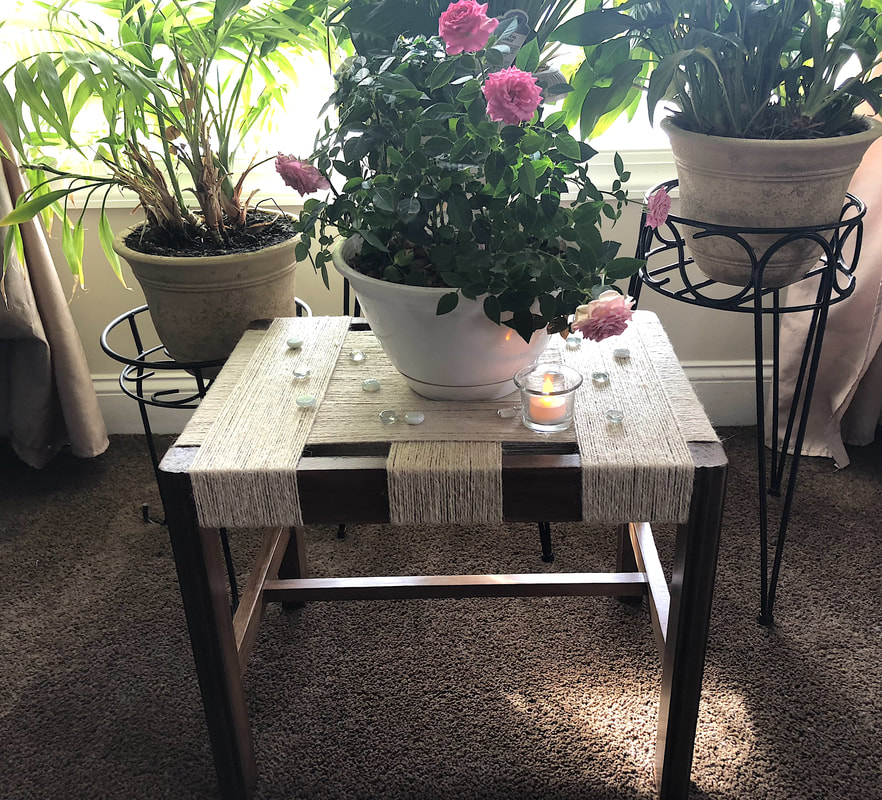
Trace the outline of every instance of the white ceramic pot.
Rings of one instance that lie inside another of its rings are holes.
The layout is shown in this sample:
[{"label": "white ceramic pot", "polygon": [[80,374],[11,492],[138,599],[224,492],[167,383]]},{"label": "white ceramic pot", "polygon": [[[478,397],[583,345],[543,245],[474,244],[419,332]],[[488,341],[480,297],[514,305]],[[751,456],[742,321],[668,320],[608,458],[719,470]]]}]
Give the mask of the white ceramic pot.
[{"label": "white ceramic pot", "polygon": [[549,336],[543,331],[534,332],[529,345],[511,328],[496,325],[484,315],[482,301],[470,301],[462,298],[452,313],[439,316],[435,313],[439,298],[451,289],[416,287],[385,282],[364,275],[350,268],[346,262],[360,247],[360,239],[352,238],[337,244],[333,252],[333,265],[353,286],[364,315],[392,363],[413,390],[427,398],[441,400],[490,400],[506,396],[515,390],[513,376],[520,369],[535,362],[548,344]]},{"label": "white ceramic pot", "polygon": [[[711,136],[684,130],[667,117],[661,123],[670,140],[679,179],[680,216],[707,223],[739,227],[799,227],[834,224],[839,220],[849,182],[869,145],[882,134],[882,123],[868,119],[868,130],[847,136],[806,140],[761,140]],[[689,227],[683,231],[688,247],[699,269],[708,277],[725,284],[745,286],[751,281],[752,265],[745,249],[733,240],[718,236],[692,238],[697,229]],[[816,263],[823,251],[818,243],[802,240],[784,246],[770,258],[761,280],[764,287],[781,287],[801,279]],[[748,235],[744,237],[760,259],[779,235]]]},{"label": "white ceramic pot", "polygon": [[208,257],[172,257],[144,254],[129,248],[124,241],[131,228],[117,235],[113,244],[114,250],[128,262],[144,293],[157,334],[170,355],[180,362],[197,362],[226,359],[252,320],[296,316],[295,277],[296,261],[294,253],[295,239],[252,252]]}]

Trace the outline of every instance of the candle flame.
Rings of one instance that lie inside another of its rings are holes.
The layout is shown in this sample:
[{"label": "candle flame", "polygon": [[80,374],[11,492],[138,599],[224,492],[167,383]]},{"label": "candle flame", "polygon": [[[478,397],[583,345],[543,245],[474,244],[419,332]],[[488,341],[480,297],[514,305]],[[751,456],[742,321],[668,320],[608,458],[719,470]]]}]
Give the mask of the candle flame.
[{"label": "candle flame", "polygon": [[543,386],[542,388],[543,394],[549,394],[554,390],[553,378],[549,373],[544,376]]}]

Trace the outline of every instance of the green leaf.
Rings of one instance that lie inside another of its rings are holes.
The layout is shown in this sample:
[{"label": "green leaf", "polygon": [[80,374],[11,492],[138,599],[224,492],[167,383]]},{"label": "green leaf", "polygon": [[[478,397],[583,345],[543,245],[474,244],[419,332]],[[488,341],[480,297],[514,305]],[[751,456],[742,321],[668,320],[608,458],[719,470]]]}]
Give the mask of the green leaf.
[{"label": "green leaf", "polygon": [[545,136],[535,131],[528,131],[521,140],[519,145],[522,152],[528,154],[532,154],[540,150],[543,146],[545,142]]},{"label": "green leaf", "polygon": [[66,102],[63,95],[59,78],[55,65],[49,55],[42,52],[36,59],[37,74],[46,100],[60,123],[60,130],[68,140],[71,134]]},{"label": "green leaf", "polygon": [[428,81],[428,85],[430,89],[434,90],[446,85],[449,83],[455,71],[456,63],[454,60],[447,60],[440,63],[434,68],[429,77]]},{"label": "green leaf", "polygon": [[451,292],[444,295],[439,299],[436,310],[436,315],[443,315],[452,312],[458,304],[459,296],[457,292]]},{"label": "green leaf", "polygon": [[20,202],[24,196],[20,197],[16,207],[0,221],[0,227],[16,224],[30,220],[46,207],[76,190],[69,189],[54,190],[33,199],[24,202]]},{"label": "green leaf", "polygon": [[461,230],[468,230],[471,225],[473,217],[472,210],[465,196],[458,194],[449,198],[447,211],[450,223],[457,228]]},{"label": "green leaf", "polygon": [[220,29],[221,25],[229,19],[234,14],[248,4],[251,0],[216,0],[214,4],[213,17],[213,29],[216,31]]},{"label": "green leaf", "polygon": [[377,249],[383,252],[389,252],[385,244],[371,231],[356,228],[355,232],[362,236],[363,239]]},{"label": "green leaf", "polygon": [[72,226],[67,219],[62,221],[62,250],[71,272],[82,286],[83,282],[82,264],[83,254],[83,241],[82,218],[81,216],[76,224]]},{"label": "green leaf", "polygon": [[537,40],[534,38],[529,42],[522,46],[518,52],[515,61],[515,66],[525,72],[531,73],[535,71],[539,64],[540,56],[540,52]]},{"label": "green leaf", "polygon": [[479,125],[486,117],[486,102],[483,97],[477,96],[469,103],[467,111],[469,121],[475,126]]},{"label": "green leaf", "polygon": [[614,259],[607,264],[604,271],[607,277],[612,280],[616,280],[629,277],[635,274],[645,263],[643,260],[634,258],[625,258],[624,257]]},{"label": "green leaf", "polygon": [[549,130],[554,130],[564,125],[567,117],[567,112],[562,110],[553,113],[544,120],[544,127]]},{"label": "green leaf", "polygon": [[8,135],[12,144],[19,153],[23,150],[14,102],[8,91],[2,81],[0,81],[0,123]]},{"label": "green leaf", "polygon": [[307,259],[309,252],[309,248],[304,242],[300,241],[295,246],[295,258],[297,262],[301,262]]},{"label": "green leaf", "polygon": [[540,197],[540,206],[543,213],[548,220],[553,219],[560,205],[560,199],[558,195],[554,193],[544,192]]},{"label": "green leaf", "polygon": [[563,23],[550,34],[548,40],[581,47],[587,47],[599,44],[618,35],[638,28],[638,23],[628,15],[612,10],[603,9],[589,12],[575,17]]},{"label": "green leaf", "polygon": [[493,150],[488,155],[485,161],[484,167],[485,177],[487,182],[491,187],[495,187],[499,183],[503,176],[507,165],[506,159],[502,152],[498,150]]},{"label": "green leaf", "polygon": [[406,224],[413,221],[419,213],[421,208],[419,200],[414,197],[409,197],[403,199],[397,203],[395,211],[400,220]]},{"label": "green leaf", "polygon": [[518,185],[522,193],[531,197],[535,196],[536,190],[536,173],[531,160],[524,160],[518,170]]},{"label": "green leaf", "polygon": [[394,212],[396,207],[396,202],[394,194],[390,189],[385,188],[381,188],[374,191],[372,199],[373,204],[378,210],[389,212]]},{"label": "green leaf", "polygon": [[539,297],[540,312],[545,319],[550,320],[556,316],[557,306],[556,298],[549,294],[544,294]]},{"label": "green leaf", "polygon": [[498,298],[494,295],[488,295],[483,302],[483,310],[488,319],[497,324],[500,324],[501,318],[501,306]]},{"label": "green leaf", "polygon": [[127,288],[123,274],[121,264],[118,255],[113,249],[112,244],[114,239],[114,235],[103,206],[99,215],[98,229],[98,234],[100,243],[105,256],[110,264],[113,271],[123,286]]},{"label": "green leaf", "polygon": [[555,135],[555,145],[562,155],[577,162],[582,160],[582,152],[579,144],[572,135],[564,131]]},{"label": "green leaf", "polygon": [[410,128],[405,136],[405,146],[408,151],[414,152],[420,148],[421,140],[421,130],[415,126]]}]

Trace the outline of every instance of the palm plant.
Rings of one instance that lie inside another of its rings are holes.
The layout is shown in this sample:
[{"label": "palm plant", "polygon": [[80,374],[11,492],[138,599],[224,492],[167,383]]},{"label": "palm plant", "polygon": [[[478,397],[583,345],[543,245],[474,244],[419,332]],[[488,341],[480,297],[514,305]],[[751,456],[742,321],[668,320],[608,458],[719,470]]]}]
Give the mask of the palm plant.
[{"label": "palm plant", "polygon": [[[53,209],[63,218],[63,250],[75,275],[82,281],[83,213],[92,203],[100,207],[98,231],[103,250],[119,276],[120,270],[104,208],[113,189],[133,191],[147,219],[143,232],[169,251],[199,241],[208,253],[224,250],[244,230],[258,238],[267,221],[254,214],[243,182],[257,163],[238,169],[242,139],[283,102],[287,82],[297,82],[289,59],[292,55],[329,46],[324,16],[339,4],[329,0],[94,0],[75,3],[59,0],[48,7],[47,26],[55,48],[18,61],[3,74],[0,84],[0,120],[29,175],[32,187],[0,225],[12,226],[13,236],[6,236],[6,256],[17,238],[16,224]],[[71,170],[57,161],[58,151],[96,162],[96,170]],[[99,132],[87,135],[78,123],[91,112],[100,115]],[[102,27],[91,20],[89,12],[97,9],[113,23]],[[75,195],[84,198],[71,221]]]}]

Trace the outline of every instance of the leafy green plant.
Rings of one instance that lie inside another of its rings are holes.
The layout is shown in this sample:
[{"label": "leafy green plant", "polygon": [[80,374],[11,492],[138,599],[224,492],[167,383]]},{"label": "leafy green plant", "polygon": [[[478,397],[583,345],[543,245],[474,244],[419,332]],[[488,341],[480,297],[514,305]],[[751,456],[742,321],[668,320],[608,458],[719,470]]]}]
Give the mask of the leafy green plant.
[{"label": "leafy green plant", "polygon": [[[592,183],[587,164],[596,151],[567,132],[562,111],[543,118],[535,103],[518,124],[494,122],[487,113],[486,86],[505,56],[492,39],[482,51],[449,56],[439,37],[398,39],[390,51],[354,56],[337,75],[337,88],[329,103],[337,108],[338,124],[326,123],[311,161],[338,187],[327,200],[307,199],[299,223],[302,238],[297,248],[298,260],[310,259],[325,276],[334,238],[359,235],[365,240],[356,269],[380,280],[416,286],[450,287],[437,306],[439,315],[451,311],[463,297],[469,302],[481,298],[487,318],[515,329],[527,341],[538,328],[562,332],[576,307],[637,270],[640,261],[618,256],[619,243],[602,238],[603,220],[617,220],[627,199],[623,184],[629,177],[619,156],[615,160],[618,178],[606,193]],[[539,61],[538,42],[520,49],[516,65],[527,80]]]},{"label": "leafy green plant", "polygon": [[[629,97],[632,104],[640,84],[638,66],[648,67],[648,101],[650,121],[658,104],[667,99],[676,104],[678,124],[690,130],[721,136],[790,139],[834,136],[860,129],[853,116],[858,105],[866,101],[876,113],[882,108],[882,77],[877,77],[882,41],[882,0],[781,0],[775,3],[758,0],[605,0],[594,9],[565,22],[549,37],[553,40],[585,47],[619,46],[617,68],[637,76]],[[566,100],[568,112],[583,116],[583,130],[594,118],[593,109],[579,106],[579,74],[573,80],[576,91]]]},{"label": "leafy green plant", "polygon": [[[63,249],[73,273],[82,281],[83,213],[92,204],[100,206],[98,234],[106,256],[120,276],[118,258],[111,248],[113,235],[104,210],[113,189],[129,190],[137,196],[153,240],[170,250],[194,242],[205,242],[207,252],[223,251],[234,234],[250,227],[257,243],[266,220],[254,221],[244,183],[255,162],[241,171],[236,165],[242,139],[282,103],[287,83],[296,81],[289,59],[294,53],[324,49],[328,42],[322,17],[339,3],[310,0],[106,0],[62,0],[48,7],[48,27],[57,48],[36,54],[11,66],[0,83],[0,120],[25,166],[32,187],[0,225],[12,226],[53,208],[63,219]],[[95,171],[73,171],[59,164],[58,152],[98,162]],[[100,130],[95,134],[84,133],[79,121],[91,110],[98,114]],[[115,23],[104,28],[91,21],[89,11],[98,9]],[[16,227],[6,239],[6,256],[16,240]],[[75,211],[74,196],[82,198]]]}]

